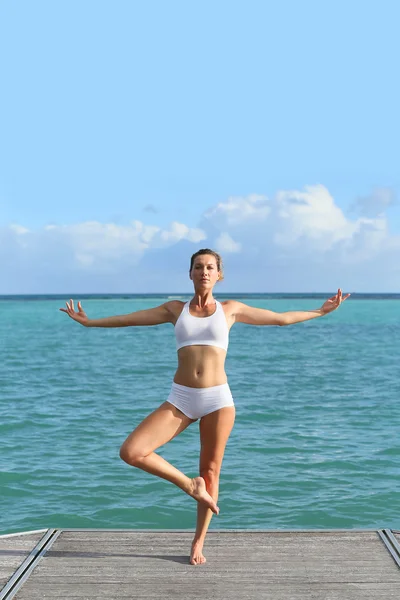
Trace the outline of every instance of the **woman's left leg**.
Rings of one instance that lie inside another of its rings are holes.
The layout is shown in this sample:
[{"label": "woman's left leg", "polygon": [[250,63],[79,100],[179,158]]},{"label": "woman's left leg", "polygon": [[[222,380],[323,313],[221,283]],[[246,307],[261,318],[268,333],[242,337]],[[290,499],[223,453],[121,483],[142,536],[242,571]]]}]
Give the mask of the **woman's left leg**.
[{"label": "woman's left leg", "polygon": [[[219,478],[226,445],[234,424],[235,416],[235,406],[227,406],[202,417],[199,422],[201,451],[200,452],[200,462],[199,466],[200,476],[204,478],[208,492],[216,502],[218,498],[219,484]],[[193,540],[190,559],[190,563],[194,565],[206,563],[206,560],[202,552],[206,535],[213,513],[209,508],[199,503],[197,509],[197,522],[195,535]]]}]

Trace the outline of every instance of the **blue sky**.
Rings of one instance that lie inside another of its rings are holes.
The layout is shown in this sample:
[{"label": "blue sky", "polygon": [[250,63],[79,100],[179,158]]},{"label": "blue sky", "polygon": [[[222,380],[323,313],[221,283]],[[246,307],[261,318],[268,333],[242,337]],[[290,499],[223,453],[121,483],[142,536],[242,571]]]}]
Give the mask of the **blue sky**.
[{"label": "blue sky", "polygon": [[20,0],[0,3],[0,274],[0,293],[171,292],[191,290],[187,272],[190,255],[202,246],[222,251],[227,276],[219,292],[336,291],[337,287],[356,292],[400,290],[400,223],[399,80],[398,75],[400,3],[394,1],[269,1],[169,2]]}]

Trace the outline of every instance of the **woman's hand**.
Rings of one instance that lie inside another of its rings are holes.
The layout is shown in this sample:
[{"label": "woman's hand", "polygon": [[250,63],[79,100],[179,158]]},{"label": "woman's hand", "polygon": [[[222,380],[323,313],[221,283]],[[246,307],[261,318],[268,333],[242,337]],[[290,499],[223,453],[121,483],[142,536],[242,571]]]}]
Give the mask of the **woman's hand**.
[{"label": "woman's hand", "polygon": [[86,314],[83,310],[80,301],[78,301],[78,313],[74,309],[74,304],[71,298],[70,303],[66,302],[67,309],[61,308],[58,310],[65,312],[74,320],[80,323],[86,327],[89,320]]},{"label": "woman's hand", "polygon": [[341,302],[347,299],[351,294],[347,294],[346,296],[342,297],[342,291],[339,287],[338,292],[338,293],[327,300],[323,305],[320,310],[325,314],[329,313],[335,310],[340,306]]}]

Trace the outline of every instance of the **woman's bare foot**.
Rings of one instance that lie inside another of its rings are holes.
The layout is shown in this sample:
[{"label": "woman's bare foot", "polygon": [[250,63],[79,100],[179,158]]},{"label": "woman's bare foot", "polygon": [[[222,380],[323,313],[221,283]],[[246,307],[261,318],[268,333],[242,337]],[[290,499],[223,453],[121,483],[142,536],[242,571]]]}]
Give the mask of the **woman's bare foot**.
[{"label": "woman's bare foot", "polygon": [[193,540],[190,558],[190,564],[195,565],[203,564],[206,563],[206,559],[203,554],[202,552],[203,548],[203,544],[204,542],[197,540],[198,541]]},{"label": "woman's bare foot", "polygon": [[196,477],[192,479],[192,487],[189,493],[193,498],[209,507],[212,511],[214,513],[218,515],[220,510],[211,496],[207,491],[205,481],[202,477]]}]

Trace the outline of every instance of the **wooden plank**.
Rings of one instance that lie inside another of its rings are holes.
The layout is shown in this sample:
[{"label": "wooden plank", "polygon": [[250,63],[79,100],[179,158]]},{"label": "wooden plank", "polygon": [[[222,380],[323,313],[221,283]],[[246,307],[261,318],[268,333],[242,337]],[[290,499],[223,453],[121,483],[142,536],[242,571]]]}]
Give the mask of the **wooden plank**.
[{"label": "wooden plank", "polygon": [[90,531],[68,530],[61,533],[52,546],[41,558],[29,578],[15,596],[17,600],[40,600],[46,597],[88,600],[96,598],[175,599],[214,598],[280,600],[387,600],[399,597],[400,571],[385,547],[376,531],[282,531],[270,533],[249,531],[209,532],[204,551],[208,563],[196,567],[189,564],[188,559],[193,532],[160,531]]},{"label": "wooden plank", "polygon": [[40,533],[44,534],[48,529],[44,529],[25,531],[12,533],[2,534],[0,535],[0,539],[2,539],[12,537],[24,536],[33,534]]},{"label": "wooden plank", "polygon": [[300,584],[293,585],[275,584],[266,585],[253,582],[249,585],[242,586],[222,584],[218,585],[211,583],[204,578],[195,589],[189,577],[187,584],[181,584],[174,582],[170,585],[159,585],[153,581],[153,585],[146,585],[106,584],[94,587],[90,585],[75,584],[55,586],[51,584],[42,585],[41,589],[30,590],[28,594],[24,588],[15,596],[15,600],[42,600],[46,598],[52,599],[85,600],[97,599],[116,600],[126,599],[145,600],[202,600],[212,598],[216,600],[282,600],[398,600],[398,590],[391,584],[335,584],[316,585]]},{"label": "wooden plank", "polygon": [[21,533],[0,537],[0,592],[12,575],[29,554],[43,536],[47,530],[43,530],[28,534]]}]

